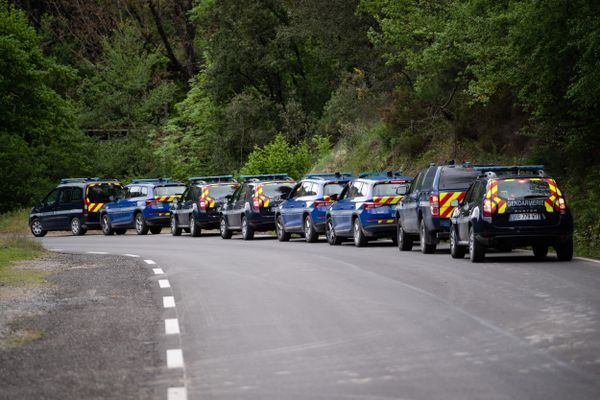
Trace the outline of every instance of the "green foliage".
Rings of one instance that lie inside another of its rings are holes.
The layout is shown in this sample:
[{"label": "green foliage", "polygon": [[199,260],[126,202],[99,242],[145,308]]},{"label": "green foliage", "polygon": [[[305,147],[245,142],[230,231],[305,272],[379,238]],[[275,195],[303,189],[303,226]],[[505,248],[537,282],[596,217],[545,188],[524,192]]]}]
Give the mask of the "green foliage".
[{"label": "green foliage", "polygon": [[293,178],[298,179],[306,173],[310,168],[314,161],[307,143],[303,142],[297,145],[289,145],[282,134],[278,134],[272,142],[262,147],[255,147],[250,154],[246,163],[239,173],[244,174],[288,173]]}]

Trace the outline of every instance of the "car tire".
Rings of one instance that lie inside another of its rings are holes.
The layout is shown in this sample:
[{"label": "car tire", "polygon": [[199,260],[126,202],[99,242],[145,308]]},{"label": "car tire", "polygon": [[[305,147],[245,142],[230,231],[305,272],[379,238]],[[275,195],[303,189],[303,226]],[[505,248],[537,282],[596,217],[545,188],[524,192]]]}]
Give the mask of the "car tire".
[{"label": "car tire", "polygon": [[469,257],[472,263],[479,263],[484,261],[485,257],[485,249],[483,245],[476,240],[474,230],[471,226],[469,233]]},{"label": "car tire", "polygon": [[114,228],[114,232],[118,235],[124,235],[126,233],[127,229],[123,228]]},{"label": "car tire", "polygon": [[308,214],[304,219],[303,225],[304,227],[304,231],[305,241],[308,243],[313,243],[318,241],[319,235],[315,229],[314,224],[311,217]]},{"label": "car tire", "polygon": [[108,214],[103,214],[101,217],[101,227],[102,233],[106,236],[110,236],[114,234],[115,232],[112,227],[110,221]]},{"label": "car tire", "polygon": [[458,239],[457,228],[451,225],[450,230],[450,253],[452,258],[457,259],[463,259],[466,253],[466,249],[458,243]]},{"label": "car tire", "polygon": [[171,218],[170,226],[171,228],[171,232],[172,236],[180,236],[182,232],[182,230],[178,225],[177,220],[175,215],[172,215]]},{"label": "car tire", "polygon": [[224,216],[221,216],[220,223],[220,232],[222,239],[231,239],[233,232],[229,229],[228,228],[226,220]]},{"label": "car tire", "polygon": [[87,229],[83,228],[79,217],[73,217],[70,222],[70,226],[72,235],[76,236],[80,236],[85,234],[87,231]]},{"label": "car tire", "polygon": [[162,227],[150,227],[149,229],[152,234],[157,235],[161,233],[162,229]]},{"label": "car tire", "polygon": [[354,219],[353,226],[353,237],[354,243],[356,247],[363,247],[367,245],[368,241],[362,229],[362,226],[359,218],[358,217]]},{"label": "car tire", "polygon": [[573,257],[573,239],[571,238],[566,241],[566,242],[558,244],[554,246],[556,251],[558,260],[563,261],[571,261]]},{"label": "car tire", "polygon": [[199,237],[201,234],[201,228],[198,227],[196,223],[195,218],[193,215],[190,215],[190,235],[193,237]]},{"label": "car tire", "polygon": [[400,251],[408,251],[412,250],[413,245],[413,241],[411,237],[403,230],[402,226],[398,224],[397,229],[397,244],[399,248]]},{"label": "car tire", "polygon": [[542,244],[536,244],[532,246],[533,250],[534,256],[537,260],[544,260],[546,257],[548,253],[548,245]]},{"label": "car tire", "polygon": [[435,253],[437,247],[436,243],[431,243],[433,240],[432,235],[428,233],[423,219],[421,219],[420,226],[420,246],[422,254],[430,254]]},{"label": "car tire", "polygon": [[285,231],[281,215],[276,216],[276,232],[278,241],[282,242],[286,242],[290,240],[291,234]]},{"label": "car tire", "polygon": [[328,243],[333,246],[336,245],[340,245],[342,242],[342,238],[338,237],[335,232],[331,218],[328,218],[326,224],[326,235]]},{"label": "car tire", "polygon": [[41,221],[37,218],[36,218],[32,220],[30,224],[30,228],[32,233],[35,237],[42,237],[46,235],[47,231],[43,229],[43,227]]},{"label": "car tire", "polygon": [[247,240],[245,241],[252,240],[254,237],[254,229],[249,225],[246,217],[242,215],[241,224],[241,228],[242,236],[243,240]]},{"label": "car tire", "polygon": [[149,232],[149,228],[141,212],[137,212],[139,213],[136,213],[134,218],[135,224],[135,228],[136,234],[141,235],[145,235]]}]

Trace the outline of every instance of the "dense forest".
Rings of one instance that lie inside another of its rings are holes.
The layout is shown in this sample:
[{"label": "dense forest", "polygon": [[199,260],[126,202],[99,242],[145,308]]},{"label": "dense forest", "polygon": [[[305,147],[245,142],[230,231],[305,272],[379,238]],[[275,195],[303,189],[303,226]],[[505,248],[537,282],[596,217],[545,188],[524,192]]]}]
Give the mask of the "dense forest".
[{"label": "dense forest", "polygon": [[0,0],[0,172],[8,194],[0,199],[0,212],[32,203],[62,176],[108,176],[122,179],[163,175],[179,178],[203,174],[249,172],[289,172],[297,177],[309,170],[348,170],[399,169],[411,174],[430,162],[458,161],[543,163],[558,179],[576,216],[579,248],[586,253],[597,251],[600,243],[600,170],[597,156],[600,148],[600,2],[589,0],[113,0],[84,1],[60,0]]}]

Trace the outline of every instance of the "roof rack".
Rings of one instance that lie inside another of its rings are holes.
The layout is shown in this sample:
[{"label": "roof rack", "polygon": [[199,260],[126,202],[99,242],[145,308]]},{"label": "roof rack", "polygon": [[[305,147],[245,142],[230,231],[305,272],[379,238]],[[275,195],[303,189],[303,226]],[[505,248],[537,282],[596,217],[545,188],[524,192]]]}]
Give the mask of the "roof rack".
[{"label": "roof rack", "polygon": [[331,178],[343,179],[344,178],[353,178],[353,174],[350,172],[337,172],[333,173],[310,173],[305,175],[303,179],[318,179],[325,180]]},{"label": "roof rack", "polygon": [[60,180],[60,184],[73,183],[98,182],[101,181],[114,181],[118,182],[118,180],[114,178],[110,178],[88,177],[83,177],[81,178],[63,178]]},{"label": "roof rack", "polygon": [[240,175],[240,179],[244,180],[245,181],[251,181],[272,180],[291,180],[291,179],[288,174],[261,174],[257,175]]},{"label": "roof rack", "polygon": [[148,183],[146,184],[155,183],[171,183],[182,184],[182,182],[177,181],[173,180],[170,178],[165,178],[162,177],[158,178],[138,179],[134,179],[130,182],[133,184],[143,184]]},{"label": "roof rack", "polygon": [[483,174],[491,178],[495,178],[498,177],[498,174],[507,175],[531,175],[546,176],[544,169],[544,165],[523,165],[501,166],[478,166],[473,168],[474,170],[479,171]]},{"label": "roof rack", "polygon": [[402,176],[402,172],[400,171],[381,171],[379,172],[364,172],[359,174],[358,177],[361,178],[387,178],[385,177],[392,178],[410,178]]},{"label": "roof rack", "polygon": [[465,168],[474,168],[472,169],[483,167],[493,167],[498,165],[496,164],[476,164],[469,162],[463,162],[462,167]]},{"label": "roof rack", "polygon": [[222,175],[218,176],[209,176],[191,177],[187,179],[192,183],[217,183],[224,182],[237,183],[237,180],[233,179],[233,175]]}]

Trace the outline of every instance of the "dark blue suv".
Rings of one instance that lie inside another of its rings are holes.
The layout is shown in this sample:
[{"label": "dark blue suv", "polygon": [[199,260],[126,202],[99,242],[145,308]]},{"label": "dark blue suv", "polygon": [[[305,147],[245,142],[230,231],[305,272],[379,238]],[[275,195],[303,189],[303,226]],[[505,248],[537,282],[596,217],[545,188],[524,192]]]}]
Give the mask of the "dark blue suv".
[{"label": "dark blue suv", "polygon": [[337,245],[341,243],[344,237],[352,237],[357,247],[365,246],[370,238],[390,237],[395,243],[396,237],[396,226],[395,207],[407,190],[413,177],[404,176],[399,172],[391,171],[387,172],[361,173],[358,178],[348,182],[338,199],[330,208],[327,213],[326,235],[330,245]]},{"label": "dark blue suv", "polygon": [[220,213],[222,205],[226,200],[227,196],[231,196],[240,185],[231,175],[225,175],[221,176],[208,176],[188,178],[189,184],[180,201],[175,198],[171,218],[171,234],[178,237],[184,229],[190,233],[193,237],[200,236],[202,229],[218,229],[220,222]]},{"label": "dark blue suv", "polygon": [[100,229],[100,211],[104,204],[110,201],[110,197],[116,195],[121,188],[121,183],[114,179],[88,178],[66,178],[61,180],[58,186],[45,196],[43,200],[32,209],[29,218],[29,225],[34,236],[43,237],[48,231],[61,230],[71,231],[73,235],[84,235],[88,229]]},{"label": "dark blue suv", "polygon": [[186,188],[183,183],[166,178],[156,178],[154,179],[137,179],[126,185],[116,198],[101,209],[101,220],[102,230],[105,235],[122,234],[129,228],[134,228],[137,234],[144,235],[149,231],[154,234],[159,234],[163,227],[169,227],[172,202],[182,194]]},{"label": "dark blue suv", "polygon": [[293,189],[286,200],[281,205],[275,215],[277,236],[279,241],[288,241],[292,233],[304,234],[306,242],[316,242],[320,234],[325,233],[327,208],[334,202],[332,198],[339,195],[349,180],[353,178],[352,173],[341,173],[315,173],[306,175]]},{"label": "dark blue suv", "polygon": [[255,231],[270,231],[275,229],[275,211],[283,200],[290,192],[296,183],[286,174],[266,174],[264,175],[244,175],[239,177],[244,181],[223,206],[221,213],[220,226],[220,232],[223,239],[230,239],[234,231],[241,231],[244,241],[253,239]]}]

